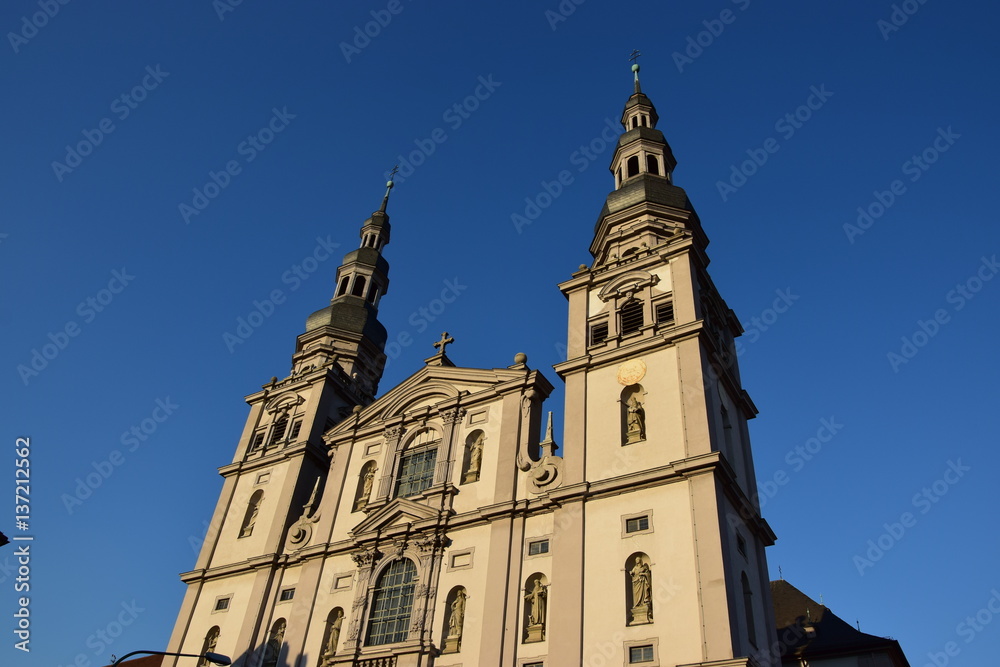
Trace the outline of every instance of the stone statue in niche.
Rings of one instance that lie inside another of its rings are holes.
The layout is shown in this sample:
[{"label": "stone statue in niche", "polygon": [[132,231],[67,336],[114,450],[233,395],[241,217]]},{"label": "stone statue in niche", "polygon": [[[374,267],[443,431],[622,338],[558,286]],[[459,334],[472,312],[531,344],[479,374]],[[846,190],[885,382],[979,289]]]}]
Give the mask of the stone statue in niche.
[{"label": "stone statue in niche", "polygon": [[528,622],[526,642],[544,641],[544,635],[547,600],[547,592],[546,588],[539,579],[535,579],[532,586],[531,590],[526,593],[524,597],[528,604]]},{"label": "stone statue in niche", "polygon": [[[220,634],[218,627],[213,627],[206,637],[202,654],[215,652]],[[198,663],[198,667],[209,667],[211,663],[209,662],[207,658],[202,657]]]},{"label": "stone statue in niche", "polygon": [[632,619],[630,625],[643,624],[651,622],[652,603],[651,594],[651,569],[641,556],[636,556],[634,565],[629,572],[631,578],[632,606],[631,611]]},{"label": "stone statue in niche", "polygon": [[273,627],[267,643],[265,647],[264,656],[262,663],[262,667],[276,667],[278,659],[282,646],[286,625],[284,619],[280,619]]},{"label": "stone statue in niche", "polygon": [[339,641],[342,626],[344,618],[344,614],[343,610],[338,608],[336,611],[330,626],[330,631],[325,651],[326,656],[335,655]]},{"label": "stone statue in niche", "polygon": [[259,495],[252,499],[252,503],[250,510],[242,528],[239,537],[246,537],[251,535],[258,515],[262,496]]},{"label": "stone statue in niche", "polygon": [[466,605],[466,594],[463,590],[459,590],[451,606],[451,611],[449,619],[449,636],[454,637],[461,637],[463,629],[465,609]]},{"label": "stone statue in niche", "polygon": [[361,492],[355,504],[355,510],[363,509],[367,504],[370,498],[373,487],[375,477],[377,470],[377,466],[371,465],[365,473],[364,473]]},{"label": "stone statue in niche", "polygon": [[474,482],[479,480],[482,461],[485,434],[480,432],[474,441],[469,444],[469,465],[463,480],[464,483]]},{"label": "stone statue in niche", "polygon": [[645,439],[645,417],[644,408],[642,404],[634,393],[626,402],[627,424],[626,439],[626,443],[638,442]]},{"label": "stone statue in niche", "polygon": [[466,605],[467,595],[464,589],[459,589],[450,605],[448,621],[448,628],[442,653],[455,653],[460,651]]}]

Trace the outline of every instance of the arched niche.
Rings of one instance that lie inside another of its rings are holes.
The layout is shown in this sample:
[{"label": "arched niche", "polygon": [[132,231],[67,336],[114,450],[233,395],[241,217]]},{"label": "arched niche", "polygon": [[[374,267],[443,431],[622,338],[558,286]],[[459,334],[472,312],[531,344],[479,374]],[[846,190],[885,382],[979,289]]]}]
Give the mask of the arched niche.
[{"label": "arched niche", "polygon": [[360,511],[364,509],[371,498],[377,471],[377,464],[375,460],[368,460],[362,467],[359,473],[353,507],[353,511]]},{"label": "arched niche", "polygon": [[619,400],[622,438],[622,444],[627,445],[644,441],[646,437],[645,392],[641,384],[636,384],[623,388]]},{"label": "arched niche", "polygon": [[523,643],[531,643],[544,641],[546,636],[549,584],[547,577],[541,573],[534,573],[527,578],[522,592],[523,598],[523,614],[522,618],[523,632]]},{"label": "arched niche", "polygon": [[479,481],[481,473],[486,436],[484,430],[477,429],[468,434],[465,440],[465,444],[463,453],[462,476],[461,484],[465,484]]},{"label": "arched niche", "polygon": [[624,587],[626,615],[626,624],[630,626],[652,623],[653,615],[653,604],[652,593],[653,587],[651,561],[647,554],[639,551],[630,555],[626,561],[624,569],[625,574]]}]

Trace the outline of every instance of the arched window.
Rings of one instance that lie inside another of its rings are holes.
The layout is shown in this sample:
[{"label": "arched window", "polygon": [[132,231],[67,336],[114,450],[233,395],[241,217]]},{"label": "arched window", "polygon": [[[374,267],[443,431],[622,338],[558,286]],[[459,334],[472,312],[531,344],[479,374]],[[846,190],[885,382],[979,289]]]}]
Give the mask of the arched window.
[{"label": "arched window", "polygon": [[288,425],[289,419],[287,414],[281,416],[275,421],[273,426],[269,445],[273,445],[279,442],[284,436]]},{"label": "arched window", "polygon": [[639,158],[637,155],[629,158],[626,165],[627,171],[627,177],[631,177],[639,174]]},{"label": "arched window", "polygon": [[622,433],[622,444],[625,445],[646,440],[646,432],[644,402],[645,394],[642,385],[636,384],[623,389],[620,396]]},{"label": "arched window", "polygon": [[620,187],[622,180],[622,171],[620,166],[617,171],[617,176],[616,187]]},{"label": "arched window", "polygon": [[262,501],[263,495],[263,489],[257,489],[250,498],[240,532],[239,537],[241,538],[250,536],[252,534]]},{"label": "arched window", "polygon": [[624,570],[625,578],[626,624],[631,626],[652,623],[653,604],[652,595],[652,575],[650,558],[644,553],[638,552],[631,555],[626,561]]},{"label": "arched window", "polygon": [[[206,635],[201,652],[199,653],[203,656],[209,652],[216,652],[218,640],[221,632],[219,626],[213,626]],[[198,667],[209,667],[210,663],[206,658],[202,657],[198,663]]]},{"label": "arched window", "polygon": [[394,497],[407,497],[421,493],[433,484],[435,471],[437,450],[440,443],[440,436],[438,432],[428,428],[418,432],[409,442],[400,459]]},{"label": "arched window", "polygon": [[276,667],[283,646],[283,642],[286,629],[286,622],[284,618],[279,618],[272,626],[264,651],[264,656],[261,665],[264,667]]},{"label": "arched window", "polygon": [[370,304],[375,304],[378,293],[378,285],[373,282],[369,290],[367,300]]},{"label": "arched window", "polygon": [[365,293],[366,281],[365,276],[356,276],[352,290],[353,296],[363,297]]},{"label": "arched window", "polygon": [[338,647],[341,630],[345,615],[342,608],[336,607],[330,611],[326,620],[326,627],[321,648],[318,667],[321,667],[327,657],[331,657],[335,655]]},{"label": "arched window", "polygon": [[340,285],[338,289],[337,296],[341,296],[347,293],[348,288],[349,284],[350,278],[349,276],[344,276],[341,281]]},{"label": "arched window", "polygon": [[524,600],[523,623],[523,643],[531,643],[544,641],[546,634],[546,630],[548,599],[548,582],[546,576],[540,573],[535,573],[528,577],[522,594]]},{"label": "arched window", "polygon": [[748,638],[751,644],[755,647],[757,646],[755,628],[752,593],[749,580],[745,572],[741,572],[741,581]]},{"label": "arched window", "polygon": [[359,475],[353,511],[362,511],[370,500],[376,474],[377,470],[377,465],[374,460],[370,460],[363,465]]},{"label": "arched window", "polygon": [[647,172],[655,175],[659,175],[659,165],[657,157],[654,155],[646,155],[647,168]]},{"label": "arched window", "polygon": [[634,298],[627,301],[620,309],[620,331],[622,335],[626,335],[637,332],[641,329],[644,323],[644,305],[642,301]]},{"label": "arched window", "polygon": [[405,558],[393,561],[379,577],[372,596],[371,607],[366,644],[370,646],[380,645],[405,641],[408,637],[417,571],[413,562]]}]

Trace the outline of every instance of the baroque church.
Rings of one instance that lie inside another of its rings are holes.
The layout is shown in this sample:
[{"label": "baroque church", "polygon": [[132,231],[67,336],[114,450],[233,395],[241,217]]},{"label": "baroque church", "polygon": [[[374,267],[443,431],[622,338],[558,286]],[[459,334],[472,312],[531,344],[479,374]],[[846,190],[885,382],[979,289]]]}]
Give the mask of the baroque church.
[{"label": "baroque church", "polygon": [[[674,158],[651,101],[641,90],[636,64],[633,94],[625,102],[621,133],[609,167],[615,184],[598,216],[589,248],[594,260],[558,286],[568,301],[567,359],[554,368],[565,385],[564,433],[560,447],[542,405],[554,384],[519,353],[506,368],[459,368],[447,357],[448,334],[436,344],[437,353],[399,385],[379,394],[387,332],[378,319],[379,303],[389,288],[389,194],[360,228],[360,244],[338,267],[331,303],[309,316],[295,346],[291,373],[248,396],[249,414],[232,462],[220,468],[224,486],[195,568],[181,576],[187,588],[168,651],[226,654],[242,667],[471,667],[556,667],[586,665],[768,667],[782,664],[764,550],[776,537],[760,514],[747,423],[757,410],[741,384],[733,342],[743,329],[709,277],[706,233],[684,190],[673,184]],[[167,656],[164,666],[187,664]]]}]

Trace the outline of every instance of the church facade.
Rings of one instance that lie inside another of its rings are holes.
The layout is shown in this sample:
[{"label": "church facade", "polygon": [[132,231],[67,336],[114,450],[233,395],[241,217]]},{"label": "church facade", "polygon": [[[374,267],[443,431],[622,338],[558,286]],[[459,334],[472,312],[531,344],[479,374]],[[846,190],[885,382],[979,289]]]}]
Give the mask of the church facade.
[{"label": "church facade", "polygon": [[438,352],[401,384],[379,395],[387,332],[378,320],[378,306],[389,285],[389,266],[382,254],[390,239],[387,190],[381,206],[361,227],[361,242],[338,269],[331,304],[311,315],[296,343],[291,373],[246,397],[251,410],[232,462],[222,467],[223,489],[195,568],[181,576],[188,588],[167,650],[187,653],[218,652],[244,667],[429,666],[561,667],[578,665],[729,666],[780,664],[764,549],[776,539],[754,503],[756,485],[746,422],[757,413],[740,380],[733,341],[743,330],[708,276],[707,237],[684,191],[673,184],[674,159],[651,101],[640,89],[637,65],[634,88],[622,114],[623,129],[610,165],[615,185],[599,215],[589,247],[594,260],[559,286],[569,302],[568,358],[554,369],[565,384],[564,434],[560,448],[542,406],[554,385],[519,354],[509,366],[487,369],[456,367],[447,355],[448,334],[436,345]]}]

